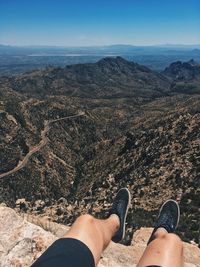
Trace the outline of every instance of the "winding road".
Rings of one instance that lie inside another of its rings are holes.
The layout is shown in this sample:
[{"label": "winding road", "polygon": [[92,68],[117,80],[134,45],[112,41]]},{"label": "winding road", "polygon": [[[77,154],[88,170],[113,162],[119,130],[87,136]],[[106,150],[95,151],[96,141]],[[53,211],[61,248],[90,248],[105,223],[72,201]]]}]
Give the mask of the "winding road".
[{"label": "winding road", "polygon": [[14,173],[15,173],[24,167],[27,163],[30,157],[35,153],[39,151],[42,147],[46,145],[47,141],[48,141],[46,135],[50,129],[50,124],[60,121],[72,118],[81,117],[79,116],[84,116],[85,114],[84,112],[80,112],[79,114],[69,116],[56,119],[47,121],[44,122],[44,128],[41,132],[41,139],[39,143],[31,148],[24,158],[20,161],[19,162],[16,167],[11,170],[4,173],[0,174],[0,178],[3,178]]}]

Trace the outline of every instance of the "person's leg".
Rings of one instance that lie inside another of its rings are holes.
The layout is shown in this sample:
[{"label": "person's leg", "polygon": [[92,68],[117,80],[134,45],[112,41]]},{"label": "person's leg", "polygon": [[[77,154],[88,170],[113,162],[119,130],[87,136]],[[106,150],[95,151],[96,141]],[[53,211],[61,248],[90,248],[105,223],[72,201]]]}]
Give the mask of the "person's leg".
[{"label": "person's leg", "polygon": [[37,267],[53,267],[57,266],[61,267],[78,267],[82,266],[87,267],[92,267],[97,266],[99,260],[101,256],[102,251],[107,247],[112,238],[113,242],[118,242],[124,237],[125,231],[125,222],[130,202],[130,194],[127,188],[122,188],[118,193],[114,200],[111,210],[110,210],[108,219],[102,220],[96,219],[90,215],[83,215],[78,218],[71,227],[64,237],[54,242],[42,255],[32,266]]},{"label": "person's leg", "polygon": [[109,217],[108,219],[104,220],[95,219],[95,218],[90,215],[86,214],[79,217],[64,237],[67,238],[73,238],[79,240],[85,244],[89,248],[92,253],[94,257],[95,264],[98,265],[97,264],[100,259],[102,251],[107,247],[111,240],[112,236],[116,233],[119,228],[120,223],[119,218],[118,216],[114,214]]},{"label": "person's leg", "polygon": [[158,266],[167,267],[173,267],[171,266],[181,267],[183,264],[183,247],[181,239],[176,235],[174,234],[175,230],[178,225],[180,214],[179,204],[175,201],[170,199],[163,204],[160,210],[159,215],[154,225],[154,229],[150,237],[146,248],[137,266],[138,267]]},{"label": "person's leg", "polygon": [[155,233],[154,232],[154,237],[155,239],[151,241],[145,250],[137,266],[138,267],[156,266],[169,267],[182,267],[183,265],[183,245],[181,239],[176,235],[175,234],[166,232],[164,229],[160,228],[159,230],[159,227]]},{"label": "person's leg", "polygon": [[131,198],[129,190],[123,187],[117,194],[113,202],[112,208],[109,213],[109,218],[104,220],[96,219],[90,215],[84,215],[79,217],[75,222],[65,237],[68,238],[74,238],[84,243],[90,250],[94,256],[94,260],[96,265],[100,259],[102,251],[107,247],[111,240],[117,243],[124,238],[125,230],[125,222],[127,214],[128,209],[130,205],[130,200]]}]

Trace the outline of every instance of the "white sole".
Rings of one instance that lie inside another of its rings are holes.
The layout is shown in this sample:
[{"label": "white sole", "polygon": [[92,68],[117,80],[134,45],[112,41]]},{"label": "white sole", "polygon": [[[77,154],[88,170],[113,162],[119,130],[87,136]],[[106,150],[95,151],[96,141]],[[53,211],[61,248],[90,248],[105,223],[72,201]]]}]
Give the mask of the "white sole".
[{"label": "white sole", "polygon": [[121,189],[126,189],[126,190],[128,193],[129,197],[129,201],[127,206],[125,215],[124,219],[123,234],[122,239],[120,240],[124,239],[125,233],[125,229],[126,219],[129,207],[130,207],[131,201],[131,196],[130,192],[127,188],[123,188]]}]

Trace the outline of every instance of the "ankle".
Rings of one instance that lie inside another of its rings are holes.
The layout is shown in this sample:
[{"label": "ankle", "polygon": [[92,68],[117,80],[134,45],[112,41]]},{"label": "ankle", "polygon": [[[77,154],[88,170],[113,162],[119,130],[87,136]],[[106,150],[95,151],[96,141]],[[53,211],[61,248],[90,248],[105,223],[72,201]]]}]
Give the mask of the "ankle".
[{"label": "ankle", "polygon": [[116,227],[116,231],[119,229],[120,225],[120,220],[117,214],[111,214],[109,218],[108,218],[112,224],[113,225],[117,226]]}]

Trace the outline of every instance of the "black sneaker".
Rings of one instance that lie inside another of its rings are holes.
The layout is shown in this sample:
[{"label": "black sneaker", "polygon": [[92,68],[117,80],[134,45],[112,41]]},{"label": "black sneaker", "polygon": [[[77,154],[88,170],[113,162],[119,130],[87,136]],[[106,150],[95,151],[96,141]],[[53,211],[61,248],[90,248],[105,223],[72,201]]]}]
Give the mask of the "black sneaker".
[{"label": "black sneaker", "polygon": [[119,218],[120,222],[120,226],[119,229],[113,237],[112,240],[113,242],[117,243],[123,239],[125,234],[125,223],[128,210],[130,205],[131,197],[129,190],[127,188],[123,188],[119,190],[115,198],[111,209],[109,213],[109,216],[113,214],[116,214]]},{"label": "black sneaker", "polygon": [[180,210],[179,206],[177,202],[171,199],[169,199],[164,203],[160,209],[159,215],[156,221],[153,226],[154,226],[154,229],[150,238],[148,242],[148,245],[154,238],[154,234],[158,228],[163,228],[169,233],[174,233],[178,225],[180,214]]}]

